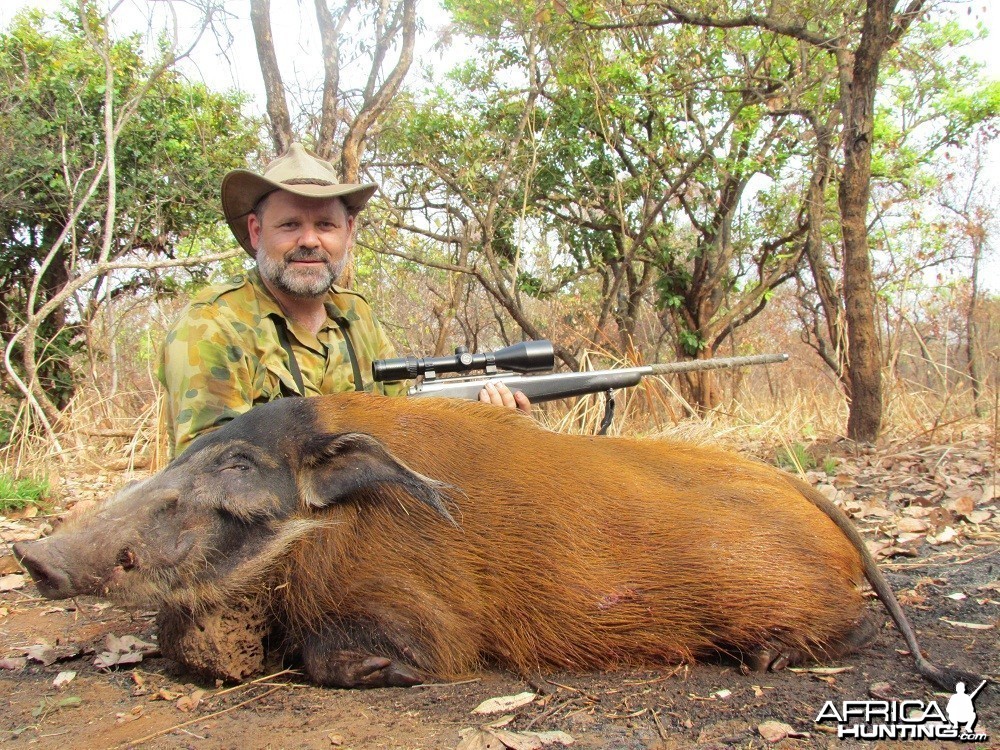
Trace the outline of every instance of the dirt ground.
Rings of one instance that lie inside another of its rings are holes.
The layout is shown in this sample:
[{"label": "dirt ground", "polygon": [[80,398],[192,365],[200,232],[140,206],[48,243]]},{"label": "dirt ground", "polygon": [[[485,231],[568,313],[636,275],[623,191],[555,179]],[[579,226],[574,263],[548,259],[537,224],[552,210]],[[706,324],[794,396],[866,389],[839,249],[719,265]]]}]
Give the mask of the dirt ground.
[{"label": "dirt ground", "polygon": [[[507,673],[484,673],[461,683],[364,691],[309,687],[295,672],[281,672],[241,686],[194,683],[156,652],[155,613],[126,613],[93,598],[56,603],[40,599],[32,584],[21,576],[7,549],[0,550],[0,746],[43,748],[383,748],[521,748],[570,743],[577,748],[728,748],[885,747],[887,743],[839,741],[832,726],[814,721],[826,701],[881,699],[934,699],[943,706],[948,697],[919,678],[894,629],[885,627],[870,647],[823,670],[744,675],[733,665],[713,664],[602,673],[536,675],[527,679]],[[1000,669],[1000,503],[996,498],[995,448],[989,435],[972,435],[941,445],[906,445],[855,453],[839,446],[812,446],[821,470],[808,473],[811,480],[850,512],[878,555],[931,660],[998,678]],[[978,747],[1000,747],[1000,687],[992,683],[977,699],[978,731],[992,738]],[[119,475],[65,477],[61,506],[102,495],[123,478]],[[63,507],[49,517],[18,515],[0,519],[0,531],[7,543],[44,533]],[[533,692],[532,702],[490,716],[471,713],[485,699]],[[124,662],[106,669],[94,666],[103,653],[106,660]],[[940,747],[940,743],[906,742],[907,748]]]}]

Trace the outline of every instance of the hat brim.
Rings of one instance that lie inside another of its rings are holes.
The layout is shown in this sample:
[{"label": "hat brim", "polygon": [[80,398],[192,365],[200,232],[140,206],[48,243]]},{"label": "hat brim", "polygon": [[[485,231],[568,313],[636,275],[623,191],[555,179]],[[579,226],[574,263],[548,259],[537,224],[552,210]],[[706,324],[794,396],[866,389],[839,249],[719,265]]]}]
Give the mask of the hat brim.
[{"label": "hat brim", "polygon": [[251,257],[256,257],[256,252],[250,242],[247,218],[253,209],[264,196],[276,190],[282,190],[300,196],[312,198],[340,198],[353,216],[362,209],[378,188],[376,184],[336,184],[328,185],[306,184],[290,184],[272,181],[252,172],[244,170],[233,170],[224,177],[221,192],[223,211],[228,224],[238,242]]}]

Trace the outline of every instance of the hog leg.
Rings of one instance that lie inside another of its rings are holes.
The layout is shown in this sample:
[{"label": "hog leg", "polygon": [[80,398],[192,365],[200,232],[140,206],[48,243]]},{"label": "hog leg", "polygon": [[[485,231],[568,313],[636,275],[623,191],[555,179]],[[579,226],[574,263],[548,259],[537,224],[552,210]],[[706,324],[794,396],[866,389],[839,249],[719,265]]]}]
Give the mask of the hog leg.
[{"label": "hog leg", "polygon": [[[429,675],[396,659],[376,655],[370,652],[392,653],[397,650],[386,642],[379,644],[367,628],[325,628],[320,632],[307,635],[302,646],[302,656],[307,673],[315,683],[327,686],[346,688],[407,687],[429,680]],[[367,637],[357,638],[357,634],[368,630]]]},{"label": "hog leg", "polygon": [[846,634],[814,648],[805,649],[795,648],[783,643],[778,642],[761,646],[743,655],[741,667],[744,672],[755,672],[778,671],[788,667],[819,659],[828,660],[836,659],[853,652],[869,643],[878,631],[878,626],[875,620],[868,616],[863,616]]}]

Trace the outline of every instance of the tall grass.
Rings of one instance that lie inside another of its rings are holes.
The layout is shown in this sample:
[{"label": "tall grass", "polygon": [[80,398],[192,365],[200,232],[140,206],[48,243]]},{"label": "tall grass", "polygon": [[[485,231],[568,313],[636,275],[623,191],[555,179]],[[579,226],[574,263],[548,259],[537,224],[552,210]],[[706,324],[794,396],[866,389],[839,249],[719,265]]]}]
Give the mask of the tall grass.
[{"label": "tall grass", "polygon": [[[727,395],[722,406],[702,414],[684,400],[671,378],[647,378],[639,387],[616,391],[616,417],[608,434],[671,439],[741,450],[771,462],[784,461],[793,472],[807,469],[805,453],[811,445],[840,441],[847,421],[848,405],[826,377],[808,381],[809,370],[782,365],[767,374],[762,367],[738,376],[723,374]],[[81,388],[58,424],[61,452],[36,429],[28,409],[17,409],[9,443],[0,450],[0,472],[12,478],[47,476],[53,472],[76,473],[154,471],[166,465],[165,431],[160,420],[161,400],[150,373],[145,386],[107,397],[96,388]],[[959,438],[968,430],[987,431],[996,442],[997,422],[996,393],[989,393],[995,408],[985,419],[974,417],[970,391],[938,392],[901,379],[887,380],[883,441],[892,443],[917,440],[943,442]],[[584,398],[537,405],[533,414],[543,426],[563,432],[595,435],[605,412],[605,397],[598,393]],[[610,366],[634,366],[635,362],[619,361]],[[606,357],[592,369],[609,367]]]}]

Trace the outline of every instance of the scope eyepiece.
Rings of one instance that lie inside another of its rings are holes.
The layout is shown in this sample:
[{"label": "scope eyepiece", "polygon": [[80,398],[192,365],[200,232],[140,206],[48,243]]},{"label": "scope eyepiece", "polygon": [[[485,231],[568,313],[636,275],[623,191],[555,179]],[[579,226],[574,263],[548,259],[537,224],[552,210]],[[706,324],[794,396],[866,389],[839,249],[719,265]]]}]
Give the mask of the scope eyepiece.
[{"label": "scope eyepiece", "polygon": [[458,347],[454,356],[418,358],[411,356],[379,360],[372,362],[372,378],[377,382],[413,379],[420,376],[433,377],[441,373],[464,372],[484,370],[490,373],[499,369],[522,373],[552,370],[554,363],[554,352],[551,342],[546,340],[524,342],[486,353],[470,353],[463,347]]}]

